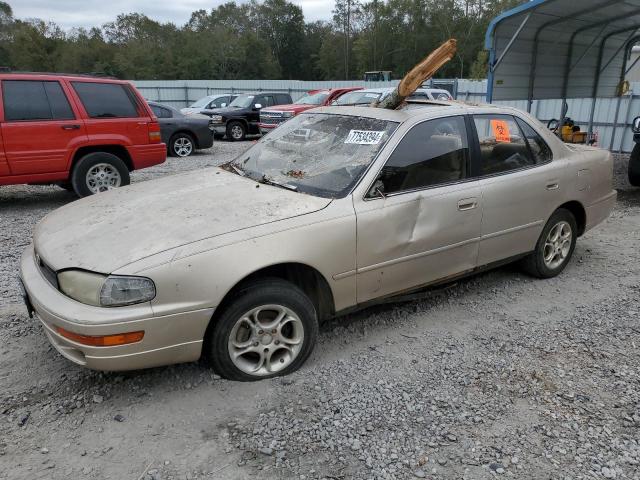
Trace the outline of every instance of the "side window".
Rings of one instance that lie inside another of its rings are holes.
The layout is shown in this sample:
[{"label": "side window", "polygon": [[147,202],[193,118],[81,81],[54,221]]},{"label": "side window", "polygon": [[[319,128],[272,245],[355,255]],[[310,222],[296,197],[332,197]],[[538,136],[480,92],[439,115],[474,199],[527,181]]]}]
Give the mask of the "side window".
[{"label": "side window", "polygon": [[468,176],[468,165],[469,153],[466,130],[463,117],[447,117],[423,122],[413,127],[404,137],[389,158],[383,168],[374,188],[381,190],[385,194],[411,190],[458,181]]},{"label": "side window", "polygon": [[511,115],[474,115],[473,117],[478,137],[481,156],[481,175],[491,175],[510,171],[533,165],[534,161],[523,134]]},{"label": "side window", "polygon": [[221,108],[227,106],[229,103],[229,97],[220,97],[211,102],[208,108]]},{"label": "side window", "polygon": [[516,121],[522,130],[527,141],[536,164],[540,164],[548,162],[552,159],[552,153],[550,148],[535,130],[526,122],[521,119],[516,117]]},{"label": "side window", "polygon": [[139,116],[136,106],[135,101],[132,97],[133,94],[122,84],[88,82],[72,82],[73,87],[83,104],[88,115],[92,118],[131,118]]},{"label": "side window", "polygon": [[291,103],[291,100],[289,96],[287,95],[281,94],[277,94],[276,97],[277,103],[278,105],[289,104]]},{"label": "side window", "polygon": [[53,81],[39,81],[5,80],[2,84],[5,121],[44,120],[62,120],[75,118],[72,110],[59,82]]},{"label": "side window", "polygon": [[171,111],[165,108],[154,105],[150,105],[150,107],[157,118],[170,118],[173,116],[172,115]]},{"label": "side window", "polygon": [[262,100],[264,101],[261,102],[263,107],[269,107],[274,105],[275,104],[273,96],[269,95],[266,95],[262,97]]}]

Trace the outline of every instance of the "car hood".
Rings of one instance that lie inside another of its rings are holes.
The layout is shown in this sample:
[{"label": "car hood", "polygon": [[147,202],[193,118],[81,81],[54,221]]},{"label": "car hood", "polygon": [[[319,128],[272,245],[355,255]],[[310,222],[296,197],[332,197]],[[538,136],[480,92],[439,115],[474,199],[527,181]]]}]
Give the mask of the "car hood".
[{"label": "car hood", "polygon": [[34,242],[36,251],[52,269],[78,268],[107,274],[143,258],[193,242],[314,212],[326,207],[332,200],[291,191],[276,187],[256,182],[218,168],[211,168],[144,182],[85,198],[63,207],[47,215],[36,227]]},{"label": "car hood", "polygon": [[223,107],[225,108],[208,109],[204,109],[199,112],[208,115],[226,115],[241,114],[245,113],[248,109],[244,108],[233,108]]},{"label": "car hood", "polygon": [[314,105],[292,104],[287,104],[283,105],[279,105],[265,108],[260,111],[269,112],[288,111],[292,111],[297,113],[321,106],[322,105]]}]

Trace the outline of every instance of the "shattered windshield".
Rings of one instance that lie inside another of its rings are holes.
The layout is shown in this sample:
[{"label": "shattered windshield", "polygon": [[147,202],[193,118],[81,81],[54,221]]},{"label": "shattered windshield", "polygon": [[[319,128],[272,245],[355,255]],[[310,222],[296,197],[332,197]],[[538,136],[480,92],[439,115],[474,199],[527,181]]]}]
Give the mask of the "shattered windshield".
[{"label": "shattered windshield", "polygon": [[344,196],[355,184],[397,127],[397,123],[373,118],[328,114],[306,113],[297,116],[286,122],[270,133],[234,161],[226,165],[227,168],[256,180],[323,197],[335,198]]}]

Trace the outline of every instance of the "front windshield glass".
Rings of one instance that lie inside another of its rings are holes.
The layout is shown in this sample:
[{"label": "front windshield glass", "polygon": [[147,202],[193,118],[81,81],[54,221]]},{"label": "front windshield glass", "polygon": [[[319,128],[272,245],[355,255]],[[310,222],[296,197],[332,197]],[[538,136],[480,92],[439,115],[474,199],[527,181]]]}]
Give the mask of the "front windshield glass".
[{"label": "front windshield glass", "polygon": [[295,102],[295,104],[310,105],[322,105],[328,97],[328,92],[318,92],[311,94],[306,94]]},{"label": "front windshield glass", "polygon": [[248,176],[258,181],[273,182],[288,187],[292,187],[299,191],[322,197],[337,198],[345,196],[355,184],[395,130],[397,123],[373,118],[329,114],[308,113],[297,116],[289,120],[270,133],[226,167],[235,171],[240,170]]},{"label": "front windshield glass", "polygon": [[252,95],[240,95],[234,100],[229,104],[229,107],[243,108],[247,108],[253,104],[253,101],[255,97]]},{"label": "front windshield glass", "polygon": [[341,96],[332,103],[334,105],[367,105],[372,103],[377,102],[381,94],[377,92],[373,92],[353,91],[354,92],[349,92]]},{"label": "front windshield glass", "polygon": [[201,108],[207,106],[211,99],[209,98],[211,97],[204,97],[193,103],[192,103],[190,107],[193,108]]}]

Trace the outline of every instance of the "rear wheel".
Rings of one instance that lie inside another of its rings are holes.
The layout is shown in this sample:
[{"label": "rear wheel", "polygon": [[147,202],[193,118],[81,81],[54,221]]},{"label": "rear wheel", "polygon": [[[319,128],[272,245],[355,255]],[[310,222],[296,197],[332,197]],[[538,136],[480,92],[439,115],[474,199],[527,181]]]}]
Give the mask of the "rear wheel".
[{"label": "rear wheel", "polygon": [[178,133],[173,136],[170,140],[169,145],[169,155],[176,157],[184,157],[188,156],[192,154],[195,148],[195,143],[191,135],[184,133]]},{"label": "rear wheel", "polygon": [[526,272],[533,276],[540,278],[551,278],[562,272],[568,263],[574,251],[577,237],[577,223],[572,213],[565,209],[561,208],[555,211],[545,226],[538,240],[534,252],[523,260],[523,267]]},{"label": "rear wheel", "polygon": [[71,184],[76,194],[81,197],[103,192],[119,187],[128,185],[130,181],[129,171],[123,161],[118,157],[110,153],[102,152],[94,152],[86,155],[79,160],[72,171],[71,178]]},{"label": "rear wheel", "polygon": [[313,304],[300,288],[289,282],[274,278],[254,282],[241,289],[215,322],[210,331],[208,341],[208,355],[215,371],[226,378],[241,381],[254,381],[292,373],[302,365],[311,353],[315,345],[318,331],[317,315]]},{"label": "rear wheel", "polygon": [[228,123],[226,133],[227,131],[227,138],[233,141],[241,141],[245,139],[246,135],[246,129],[243,123],[235,121]]},{"label": "rear wheel", "polygon": [[640,186],[640,144],[636,143],[631,153],[628,166],[628,175],[629,183],[634,186]]}]

